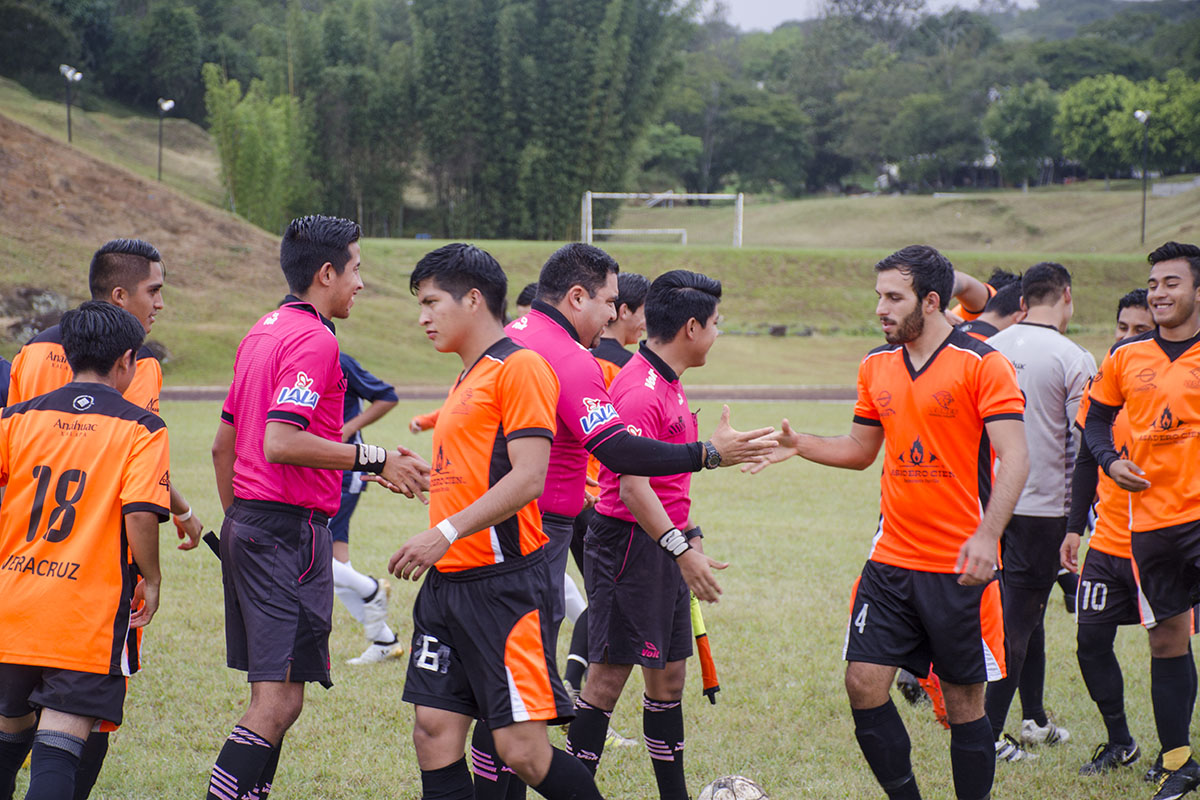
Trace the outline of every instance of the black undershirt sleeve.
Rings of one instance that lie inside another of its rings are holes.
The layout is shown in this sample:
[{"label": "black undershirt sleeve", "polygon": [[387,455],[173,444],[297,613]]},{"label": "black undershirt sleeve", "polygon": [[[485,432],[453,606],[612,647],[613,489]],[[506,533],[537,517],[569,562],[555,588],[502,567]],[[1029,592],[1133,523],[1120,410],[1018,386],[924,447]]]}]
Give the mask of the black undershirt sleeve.
[{"label": "black undershirt sleeve", "polygon": [[1115,448],[1112,432],[1112,426],[1120,407],[1107,405],[1092,399],[1085,422],[1084,439],[1087,447],[1107,475],[1110,465],[1119,458]]},{"label": "black undershirt sleeve", "polygon": [[606,468],[615,473],[645,476],[671,475],[699,471],[703,466],[703,447],[701,443],[673,444],[634,435],[622,430],[607,439],[590,451]]},{"label": "black undershirt sleeve", "polygon": [[1098,483],[1098,464],[1087,443],[1085,439],[1080,443],[1071,483],[1071,503],[1067,520],[1067,531],[1081,534],[1087,529],[1088,511],[1094,499]]}]

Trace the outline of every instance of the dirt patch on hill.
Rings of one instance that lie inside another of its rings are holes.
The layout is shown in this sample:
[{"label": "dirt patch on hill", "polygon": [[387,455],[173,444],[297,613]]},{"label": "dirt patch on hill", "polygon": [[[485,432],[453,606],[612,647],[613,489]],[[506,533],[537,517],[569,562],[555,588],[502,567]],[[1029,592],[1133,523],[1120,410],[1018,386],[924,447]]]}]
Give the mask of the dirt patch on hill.
[{"label": "dirt patch on hill", "polygon": [[255,271],[278,264],[278,240],[229,213],[190,199],[174,190],[94,158],[66,144],[55,141],[0,114],[0,252],[7,264],[0,274],[0,288],[26,286],[53,289],[77,301],[87,297],[86,270],[91,253],[106,240],[118,237],[139,237],[156,245],[164,255],[169,282],[178,286],[202,286],[215,275],[237,275],[240,265],[255,265]]}]

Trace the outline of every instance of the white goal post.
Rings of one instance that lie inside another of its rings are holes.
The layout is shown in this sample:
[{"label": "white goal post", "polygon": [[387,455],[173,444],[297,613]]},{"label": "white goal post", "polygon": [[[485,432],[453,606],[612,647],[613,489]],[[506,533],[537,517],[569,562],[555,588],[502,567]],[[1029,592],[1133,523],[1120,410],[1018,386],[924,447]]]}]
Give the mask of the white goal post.
[{"label": "white goal post", "polygon": [[735,213],[732,246],[741,248],[742,244],[744,193],[728,194],[704,193],[676,193],[672,191],[660,193],[633,193],[585,191],[582,196],[581,213],[581,241],[591,244],[595,235],[647,235],[662,234],[677,235],[681,237],[681,244],[687,244],[687,229],[668,229],[664,228],[642,229],[593,228],[593,200],[613,199],[618,200],[646,200],[648,205],[654,205],[662,201],[685,200],[735,200]]}]

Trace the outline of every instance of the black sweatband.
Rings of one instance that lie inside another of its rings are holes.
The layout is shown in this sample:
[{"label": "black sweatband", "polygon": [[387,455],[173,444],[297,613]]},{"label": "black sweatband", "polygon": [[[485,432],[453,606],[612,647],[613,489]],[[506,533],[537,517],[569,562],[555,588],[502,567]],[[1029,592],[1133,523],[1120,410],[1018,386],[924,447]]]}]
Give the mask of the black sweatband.
[{"label": "black sweatband", "polygon": [[618,475],[659,476],[680,474],[700,471],[703,466],[703,445],[699,442],[680,444],[667,443],[644,437],[635,436],[622,429],[590,451],[602,465]]},{"label": "black sweatband", "polygon": [[359,444],[356,447],[356,456],[353,471],[361,471],[376,474],[382,473],[386,462],[387,450],[379,445]]},{"label": "black sweatband", "polygon": [[698,538],[703,538],[703,534],[700,526],[693,527],[684,532],[684,536],[689,542],[693,539]]},{"label": "black sweatband", "polygon": [[658,544],[674,558],[677,559],[685,552],[691,549],[691,546],[684,534],[677,528],[673,527],[663,534],[658,540]]}]

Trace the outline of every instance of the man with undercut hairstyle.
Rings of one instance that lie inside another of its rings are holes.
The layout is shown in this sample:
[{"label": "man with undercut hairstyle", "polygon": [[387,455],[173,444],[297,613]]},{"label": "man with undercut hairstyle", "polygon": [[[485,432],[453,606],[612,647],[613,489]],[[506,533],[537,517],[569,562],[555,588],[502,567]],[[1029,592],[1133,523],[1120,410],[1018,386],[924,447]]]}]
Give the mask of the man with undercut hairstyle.
[{"label": "man with undercut hairstyle", "polygon": [[[1200,586],[1200,484],[1195,465],[1200,462],[1200,247],[1170,241],[1149,254],[1150,269],[1147,300],[1157,329],[1116,343],[1105,358],[1090,391],[1090,405],[1085,424],[1086,443],[1105,473],[1128,494],[1132,554],[1137,582],[1144,599],[1141,622],[1149,629],[1151,657],[1151,696],[1164,767],[1154,800],[1174,800],[1200,787],[1200,766],[1192,756],[1189,728],[1195,701],[1195,668],[1190,649],[1193,601]],[[1119,410],[1124,409],[1129,422],[1128,454],[1116,451],[1113,424]]]},{"label": "man with undercut hairstyle", "polygon": [[434,465],[430,485],[430,527],[407,541],[389,560],[389,570],[397,577],[416,580],[428,571],[414,602],[412,652],[403,699],[415,706],[413,736],[425,800],[470,800],[487,786],[496,787],[499,765],[475,759],[474,787],[464,756],[468,727],[490,728],[496,749],[511,770],[542,796],[556,800],[601,798],[589,774],[579,762],[549,744],[546,725],[569,719],[572,710],[557,673],[551,610],[552,583],[536,501],[545,484],[559,383],[543,358],[505,336],[503,317],[507,278],[495,259],[476,247],[456,242],[423,256],[409,279],[420,306],[419,322],[438,352],[458,354],[464,368],[439,413],[433,436]]},{"label": "man with undercut hairstyle", "polygon": [[[7,487],[0,518],[0,611],[5,631],[0,640],[0,797],[12,798],[16,773],[33,747],[28,800],[72,800],[80,788],[77,775],[86,740],[98,721],[120,725],[129,673],[129,631],[149,624],[159,605],[158,525],[168,517],[168,432],[159,416],[122,398],[136,375],[136,356],[146,333],[137,317],[106,302],[90,301],[64,314],[57,332],[73,379],[58,389],[6,407],[0,421],[0,485]],[[140,606],[133,603],[134,585],[140,580]]]},{"label": "man with undercut hairstyle", "polygon": [[[700,528],[690,517],[690,473],[652,478],[616,474],[602,466],[599,479],[601,492],[586,540],[585,577],[589,600],[589,679],[576,703],[576,718],[569,731],[567,749],[595,772],[604,749],[608,722],[634,665],[641,665],[645,684],[643,730],[661,800],[688,800],[683,765],[684,731],[682,698],[687,659],[692,653],[691,590],[704,597],[719,590],[710,568],[726,566],[703,555]],[[676,443],[692,441],[697,435],[697,421],[688,404],[681,377],[690,368],[702,366],[719,333],[717,308],[721,297],[721,282],[694,272],[674,270],[660,276],[651,284],[644,308],[648,338],[612,382],[609,395],[626,424],[643,436]]]},{"label": "man with undercut hairstyle", "polygon": [[[1069,739],[1067,730],[1048,720],[1042,700],[1044,684],[1044,615],[1048,597],[1057,580],[1060,567],[1058,554],[1065,535],[1070,498],[1069,488],[1078,444],[1070,433],[1084,390],[1096,369],[1092,354],[1063,335],[1074,311],[1070,273],[1060,264],[1044,261],[1027,269],[1022,276],[1022,307],[1027,311],[1025,319],[988,339],[987,343],[1007,357],[1014,367],[1025,399],[1025,431],[1031,466],[1023,490],[1003,535],[1001,580],[1004,616],[1007,676],[988,685],[985,701],[1000,761],[1017,761],[1027,755],[1022,745],[1055,744]],[[1019,743],[1002,732],[1017,687],[1021,693],[1022,717]],[[1028,652],[1032,673],[1022,678]]]},{"label": "man with undercut hairstyle", "polygon": [[[982,800],[990,796],[996,761],[984,700],[985,682],[1003,677],[1004,648],[999,586],[993,579],[1001,535],[1025,482],[1028,462],[1023,421],[1024,403],[1011,362],[990,346],[952,328],[943,311],[955,282],[952,264],[933,248],[913,245],[891,255],[876,264],[877,313],[887,344],[868,353],[859,367],[858,394],[850,434],[832,438],[796,433],[784,419],[779,448],[768,458],[775,463],[795,454],[818,463],[861,470],[872,466],[884,447],[880,520],[865,567],[854,588],[844,650],[847,665],[845,679],[859,746],[882,788],[891,800],[912,800],[921,796],[911,766],[909,736],[888,693],[898,666],[922,677],[932,668],[940,678],[950,726],[950,757],[956,798]],[[994,479],[991,458],[993,449],[999,460]]]},{"label": "man with undercut hairstyle", "polygon": [[[1081,674],[1092,698],[1101,713],[1108,739],[1096,747],[1090,761],[1079,768],[1080,775],[1097,775],[1137,762],[1141,752],[1129,729],[1124,706],[1122,670],[1113,648],[1118,626],[1139,624],[1141,600],[1132,565],[1128,519],[1128,494],[1098,470],[1098,464],[1084,440],[1081,445],[1074,469],[1066,535],[1059,553],[1062,566],[1078,576],[1079,591],[1076,596],[1077,654]],[[1144,289],[1137,289],[1121,297],[1117,306],[1116,343],[1152,331],[1155,327]],[[1116,417],[1113,430],[1114,444],[1128,453],[1129,423],[1124,409]],[[1081,569],[1077,555],[1095,499],[1095,530],[1089,541],[1087,556]],[[1082,436],[1090,396],[1086,391],[1074,421]]]},{"label": "man with undercut hairstyle", "polygon": [[281,267],[291,292],[279,307],[259,319],[238,345],[232,383],[222,411],[212,450],[218,492],[225,514],[220,543],[225,602],[227,662],[230,668],[246,671],[251,690],[250,705],[222,747],[209,778],[208,800],[226,800],[265,796],[270,792],[284,735],[302,711],[306,681],[330,687],[328,640],[333,602],[332,555],[329,519],[339,508],[342,472],[349,469],[377,474],[394,490],[419,497],[428,484],[428,465],[408,450],[342,442],[345,379],[332,318],[347,318],[361,283],[358,224],[329,216],[307,216],[290,222],[279,249]]},{"label": "man with undercut hairstyle", "polygon": [[983,312],[973,320],[967,321],[956,326],[958,330],[968,334],[981,341],[985,341],[990,337],[1024,319],[1026,312],[1021,304],[1022,294],[1021,284],[1017,282],[1008,284],[997,290],[996,294],[989,300]]}]

